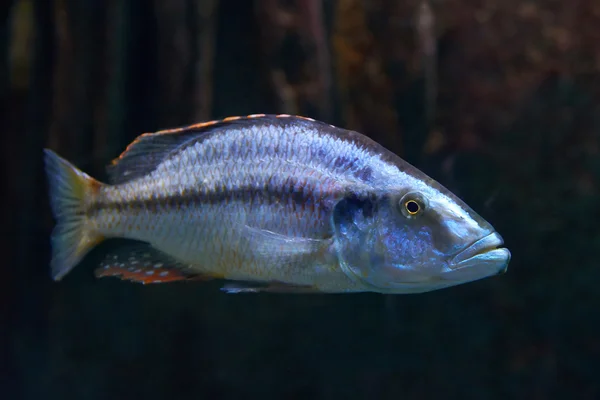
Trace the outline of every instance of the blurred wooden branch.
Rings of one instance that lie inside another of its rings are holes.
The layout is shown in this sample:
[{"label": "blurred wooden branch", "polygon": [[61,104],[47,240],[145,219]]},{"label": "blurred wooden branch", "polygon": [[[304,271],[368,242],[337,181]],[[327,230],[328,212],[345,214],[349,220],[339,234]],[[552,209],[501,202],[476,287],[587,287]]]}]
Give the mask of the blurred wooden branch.
[{"label": "blurred wooden branch", "polygon": [[[397,46],[395,38],[380,36],[388,33],[386,29],[389,20],[387,10],[380,2],[365,2],[361,0],[337,0],[335,9],[333,25],[332,52],[335,59],[338,96],[341,105],[342,119],[347,128],[358,130],[378,140],[385,146],[401,154],[403,149],[396,107],[396,94],[393,80],[389,77],[389,66],[392,53],[389,46]],[[374,27],[370,25],[372,8],[379,7],[378,11],[387,18],[384,23]],[[394,5],[383,2],[388,8]]]},{"label": "blurred wooden branch", "polygon": [[319,0],[300,0],[284,2],[276,0],[257,0],[256,5],[257,17],[260,21],[263,52],[268,70],[267,75],[277,102],[277,111],[292,114],[303,114],[320,119],[332,121],[332,68],[330,59],[329,36],[324,26],[323,3]]},{"label": "blurred wooden branch", "polygon": [[[54,2],[50,0],[32,0],[31,11],[23,16],[33,21],[33,37],[31,51],[31,59],[29,87],[26,93],[26,109],[20,108],[16,105],[11,105],[11,110],[19,115],[21,129],[13,132],[13,136],[7,139],[6,148],[10,162],[10,174],[15,177],[7,191],[15,204],[11,208],[5,201],[5,208],[15,214],[3,224],[14,222],[9,235],[4,236],[9,255],[16,254],[16,262],[12,263],[8,259],[4,264],[8,271],[3,273],[3,280],[10,285],[13,296],[7,303],[14,306],[10,328],[19,327],[19,335],[13,333],[11,339],[11,350],[14,354],[37,368],[45,363],[44,344],[34,338],[47,337],[47,310],[49,306],[49,283],[46,256],[48,247],[47,225],[49,213],[49,207],[47,201],[40,201],[40,193],[45,188],[44,179],[42,149],[45,145],[52,116],[52,78],[54,71],[55,43],[53,10]],[[21,343],[26,342],[24,349],[17,349],[15,345],[17,337]],[[33,397],[43,397],[36,387],[29,391],[36,394]],[[3,364],[10,366],[10,360],[3,359]],[[2,393],[8,392],[3,386]],[[20,372],[18,378],[23,378]]]},{"label": "blurred wooden branch", "polygon": [[32,233],[43,231],[42,226],[43,221],[38,214],[31,211],[41,209],[37,197],[33,195],[43,184],[43,160],[40,150],[45,146],[52,116],[52,78],[54,73],[55,47],[55,25],[53,15],[54,2],[50,0],[33,0],[34,37],[32,52],[32,67],[30,71],[30,86],[28,94],[27,125],[25,133],[20,139],[18,163],[13,171],[21,171],[22,175],[18,181],[19,187],[17,192],[19,220],[18,221],[20,245],[20,261],[26,266],[38,268],[32,261],[36,258],[31,249],[40,246],[42,238],[35,239],[31,237]]},{"label": "blurred wooden branch", "polygon": [[281,7],[278,0],[257,0],[255,4],[256,17],[260,22],[260,37],[261,51],[265,60],[264,65],[269,70],[265,72],[276,102],[274,112],[280,112],[288,114],[300,114],[297,89],[291,84],[288,76],[291,71],[286,71],[278,54],[283,46],[288,35],[295,27],[296,20],[292,12]]},{"label": "blurred wooden branch", "polygon": [[104,120],[104,116],[99,111],[104,103],[104,87],[103,83],[105,39],[106,2],[101,0],[61,0],[56,3],[53,14],[57,21],[57,42],[56,72],[54,76],[53,106],[54,114],[51,127],[51,136],[54,141],[53,145],[67,156],[75,154],[82,158],[83,167],[90,167],[92,154],[102,146],[103,135],[99,131],[100,122]]},{"label": "blurred wooden branch", "polygon": [[10,13],[14,3],[14,0],[5,0],[0,5],[0,106],[6,101],[10,82],[9,54],[10,50],[9,44],[10,42],[9,36],[11,27]]},{"label": "blurred wooden branch", "polygon": [[195,3],[196,16],[192,31],[195,38],[194,42],[195,46],[194,52],[195,56],[193,63],[194,77],[194,82],[191,86],[193,91],[192,98],[193,109],[192,114],[192,120],[197,121],[209,120],[213,111],[212,103],[214,82],[213,83],[214,69],[214,58],[216,42],[217,16],[218,0],[196,0]]},{"label": "blurred wooden branch", "polygon": [[107,31],[109,36],[107,54],[107,71],[108,79],[106,132],[105,145],[101,154],[109,154],[113,157],[124,149],[127,139],[126,133],[127,117],[129,109],[126,88],[128,77],[128,65],[130,61],[130,51],[132,44],[129,39],[131,35],[129,21],[133,12],[128,1],[112,1],[107,20]]},{"label": "blurred wooden branch", "polygon": [[158,28],[159,90],[161,94],[159,103],[160,113],[159,123],[161,127],[172,126],[209,119],[212,107],[212,82],[214,63],[214,50],[217,19],[216,14],[218,0],[176,0],[170,1],[154,0],[154,7]]},{"label": "blurred wooden branch", "polygon": [[331,92],[332,88],[331,81],[332,69],[330,57],[329,38],[325,25],[323,13],[323,2],[320,0],[298,0],[298,6],[299,10],[298,14],[299,26],[305,46],[309,49],[308,54],[308,73],[312,82],[308,86],[308,91],[307,96],[317,107],[319,111],[317,117],[324,120],[331,122],[332,114],[331,102],[333,97]]},{"label": "blurred wooden branch", "polygon": [[[0,116],[4,129],[0,138],[0,180],[6,193],[14,192],[14,184],[20,178],[13,173],[14,151],[11,145],[14,141],[16,127],[13,108],[9,106],[12,95],[10,88],[9,61],[9,56],[11,40],[11,12],[14,2],[11,0],[3,2],[0,6]],[[20,274],[13,266],[18,264],[20,255],[9,250],[5,255],[2,272],[3,278],[0,282],[0,327],[0,344],[8,343],[12,338],[10,329],[3,328],[11,326],[17,312],[15,295],[18,289],[14,278]],[[0,378],[0,385],[5,396],[10,396],[10,392],[17,392],[20,383],[16,378],[17,372],[15,366],[15,353],[11,346],[0,346]],[[3,246],[7,249],[12,249],[22,245],[14,235],[16,200],[15,196],[3,196],[3,205],[0,217],[3,222],[0,227],[0,233],[4,239]]]},{"label": "blurred wooden branch", "polygon": [[428,130],[431,130],[435,121],[435,112],[437,97],[437,38],[435,30],[435,17],[432,9],[429,0],[420,0],[420,4],[418,8],[416,22],[418,34],[419,49],[421,56],[421,64],[425,81],[425,114]]},{"label": "blurred wooden branch", "polygon": [[154,7],[158,28],[158,50],[159,88],[161,95],[160,125],[165,127],[177,125],[187,119],[192,106],[186,102],[181,102],[192,89],[188,78],[192,59],[192,46],[194,33],[188,28],[188,21],[194,17],[190,13],[189,0],[154,0]]}]

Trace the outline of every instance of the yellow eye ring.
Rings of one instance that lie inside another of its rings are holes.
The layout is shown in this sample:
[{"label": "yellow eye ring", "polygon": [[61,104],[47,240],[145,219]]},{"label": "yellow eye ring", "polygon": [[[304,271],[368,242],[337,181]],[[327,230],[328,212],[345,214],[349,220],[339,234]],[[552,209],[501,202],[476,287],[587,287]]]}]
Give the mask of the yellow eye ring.
[{"label": "yellow eye ring", "polygon": [[404,207],[406,211],[409,215],[413,216],[417,214],[421,211],[421,207],[422,208],[418,202],[412,199],[408,200],[404,202]]},{"label": "yellow eye ring", "polygon": [[416,192],[411,192],[405,194],[400,200],[398,204],[401,213],[407,218],[415,218],[420,216],[424,212],[427,207],[427,201],[425,197],[420,193]]}]

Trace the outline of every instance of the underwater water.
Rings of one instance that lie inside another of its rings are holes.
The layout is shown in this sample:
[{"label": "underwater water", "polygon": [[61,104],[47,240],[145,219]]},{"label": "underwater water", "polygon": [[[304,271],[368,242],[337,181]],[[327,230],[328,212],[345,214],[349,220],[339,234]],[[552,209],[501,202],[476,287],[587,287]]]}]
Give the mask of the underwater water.
[{"label": "underwater water", "polygon": [[[598,270],[600,199],[600,70],[591,60],[600,59],[596,33],[600,18],[593,1],[582,1],[571,15],[569,6],[544,0],[525,5],[510,0],[492,9],[469,2],[304,1],[108,2],[82,1],[77,4],[18,0],[3,7],[2,68],[0,72],[3,170],[6,182],[2,219],[7,257],[0,286],[0,335],[8,344],[0,353],[0,383],[6,399],[232,399],[243,398],[312,399],[536,398],[600,398],[600,383],[596,372],[600,356]],[[59,283],[50,279],[50,233],[53,226],[41,149],[49,146],[94,177],[106,178],[105,168],[138,134],[229,116],[257,113],[302,114],[368,135],[456,193],[501,233],[513,256],[506,274],[424,294],[390,295],[372,293],[329,295],[256,294],[232,295],[220,291],[223,281],[143,285],[112,278],[95,279],[93,271],[115,242],[102,243]],[[431,29],[422,7],[431,7],[435,29]]]}]

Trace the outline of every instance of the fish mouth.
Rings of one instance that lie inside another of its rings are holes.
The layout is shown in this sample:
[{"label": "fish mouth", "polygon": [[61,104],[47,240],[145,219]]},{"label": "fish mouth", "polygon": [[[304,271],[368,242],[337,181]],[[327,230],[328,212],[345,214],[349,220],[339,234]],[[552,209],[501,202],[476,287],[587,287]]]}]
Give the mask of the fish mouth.
[{"label": "fish mouth", "polygon": [[511,253],[507,248],[501,247],[504,243],[503,238],[496,232],[494,232],[476,241],[453,257],[448,265],[451,271],[470,269],[476,269],[483,273],[485,270],[486,275],[498,274],[506,272],[508,264],[511,258]]}]

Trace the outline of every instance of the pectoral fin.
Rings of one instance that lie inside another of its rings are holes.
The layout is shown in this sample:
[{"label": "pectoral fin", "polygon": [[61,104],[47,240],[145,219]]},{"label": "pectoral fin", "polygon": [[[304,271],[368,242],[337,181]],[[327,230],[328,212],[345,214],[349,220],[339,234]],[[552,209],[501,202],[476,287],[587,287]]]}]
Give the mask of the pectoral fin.
[{"label": "pectoral fin", "polygon": [[292,236],[286,235],[263,229],[247,226],[245,226],[244,236],[250,243],[250,248],[254,255],[257,259],[282,264],[288,264],[300,260],[306,260],[311,257],[316,257],[324,252],[332,244],[332,237],[320,238],[311,238]]},{"label": "pectoral fin", "polygon": [[323,293],[311,286],[295,285],[274,281],[263,284],[255,282],[234,282],[225,284],[221,289],[223,291],[229,294],[252,293],[266,292],[271,293],[305,294],[312,294]]}]

